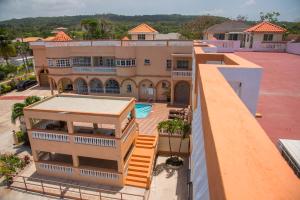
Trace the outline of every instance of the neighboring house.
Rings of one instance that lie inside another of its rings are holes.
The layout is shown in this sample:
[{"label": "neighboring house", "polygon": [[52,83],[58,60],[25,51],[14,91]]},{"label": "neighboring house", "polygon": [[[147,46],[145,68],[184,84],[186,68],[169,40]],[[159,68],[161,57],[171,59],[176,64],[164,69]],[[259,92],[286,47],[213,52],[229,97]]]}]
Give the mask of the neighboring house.
[{"label": "neighboring house", "polygon": [[220,24],[216,24],[210,27],[204,31],[204,40],[238,40],[243,41],[244,37],[244,30],[248,28],[249,26],[244,23],[240,21],[236,21],[230,20],[232,21],[226,21]]},{"label": "neighboring house", "polygon": [[174,33],[160,34],[160,33],[156,35],[155,40],[179,40],[181,36],[182,35],[178,33]]},{"label": "neighboring house", "polygon": [[41,37],[27,37],[25,38],[16,38],[15,41],[22,42],[27,42],[25,43],[29,42],[32,42],[41,41],[44,39]]},{"label": "neighboring house", "polygon": [[254,43],[275,42],[282,42],[283,40],[283,34],[287,31],[286,29],[279,26],[270,22],[264,21],[263,21],[249,28],[244,31],[246,34],[245,43],[245,47],[248,48],[252,48]]},{"label": "neighboring house", "polygon": [[129,35],[131,36],[131,40],[155,40],[156,36],[158,33],[155,29],[148,25],[144,23],[141,24],[128,31]]},{"label": "neighboring house", "polygon": [[[190,104],[191,100],[191,82],[192,60],[192,41],[155,40],[148,40],[148,38],[153,38],[157,32],[152,28],[147,25],[143,24],[130,31],[131,37],[137,37],[142,38],[136,33],[146,33],[144,37],[145,41],[129,40],[74,41],[70,41],[70,37],[61,32],[51,41],[31,43],[31,47],[35,58],[36,73],[40,85],[45,86],[50,85],[52,90],[56,88],[60,91],[64,91],[71,90],[77,93],[100,95],[127,96],[135,97],[136,99],[150,101],[170,101],[175,104]],[[63,41],[63,42],[54,42],[52,41]]]}]

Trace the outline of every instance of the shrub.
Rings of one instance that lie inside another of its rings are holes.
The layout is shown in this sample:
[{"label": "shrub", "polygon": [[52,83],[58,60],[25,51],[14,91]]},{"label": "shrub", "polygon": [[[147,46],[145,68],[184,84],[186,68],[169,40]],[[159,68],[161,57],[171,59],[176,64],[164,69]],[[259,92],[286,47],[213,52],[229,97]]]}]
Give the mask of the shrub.
[{"label": "shrub", "polygon": [[15,173],[20,169],[24,168],[25,164],[24,160],[19,158],[18,156],[11,154],[1,154],[0,157],[0,175],[4,175],[6,178],[6,180],[9,180],[11,174]]},{"label": "shrub", "polygon": [[27,80],[36,80],[36,76],[34,75],[29,75],[27,78]]},{"label": "shrub", "polygon": [[10,85],[6,84],[2,84],[1,86],[0,84],[0,92],[1,94],[6,93],[12,90],[12,87]]},{"label": "shrub", "polygon": [[6,76],[5,72],[1,71],[0,72],[0,80],[4,80],[6,77]]},{"label": "shrub", "polygon": [[28,138],[26,133],[22,132],[23,131],[19,131],[17,132],[16,133],[16,137],[17,135],[18,142],[26,142],[24,141]]}]

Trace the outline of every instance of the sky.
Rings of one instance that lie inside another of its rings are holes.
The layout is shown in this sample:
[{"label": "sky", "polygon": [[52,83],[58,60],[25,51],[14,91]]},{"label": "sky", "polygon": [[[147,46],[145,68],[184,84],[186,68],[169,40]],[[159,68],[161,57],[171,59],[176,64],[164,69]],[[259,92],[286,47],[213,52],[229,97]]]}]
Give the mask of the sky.
[{"label": "sky", "polygon": [[259,13],[262,12],[278,11],[280,13],[279,20],[294,21],[300,21],[300,0],[0,0],[0,21],[1,21],[13,18],[19,18],[45,16],[68,16],[84,14],[92,15],[93,14],[97,14],[110,13],[124,15],[136,15],[169,14],[200,15],[206,14],[222,16],[231,18],[235,18],[239,15],[247,16],[249,20],[259,20]]}]

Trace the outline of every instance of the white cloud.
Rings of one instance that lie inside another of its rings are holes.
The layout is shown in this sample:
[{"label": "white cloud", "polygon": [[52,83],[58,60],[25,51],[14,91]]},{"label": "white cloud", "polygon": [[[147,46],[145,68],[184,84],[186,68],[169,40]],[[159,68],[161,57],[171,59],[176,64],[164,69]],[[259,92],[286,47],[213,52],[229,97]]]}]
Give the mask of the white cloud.
[{"label": "white cloud", "polygon": [[256,0],[246,0],[248,1],[244,2],[243,6],[251,6],[256,4]]}]

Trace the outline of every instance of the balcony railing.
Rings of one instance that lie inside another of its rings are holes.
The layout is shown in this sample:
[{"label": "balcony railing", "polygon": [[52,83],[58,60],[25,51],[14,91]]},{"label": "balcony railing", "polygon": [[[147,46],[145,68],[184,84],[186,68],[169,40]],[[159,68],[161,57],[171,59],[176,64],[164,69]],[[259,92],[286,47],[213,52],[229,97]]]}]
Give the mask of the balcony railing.
[{"label": "balcony railing", "polygon": [[102,138],[94,137],[77,136],[75,136],[74,139],[74,143],[78,144],[93,145],[105,147],[111,147],[116,148],[116,143],[115,139]]},{"label": "balcony railing", "polygon": [[118,88],[105,88],[105,93],[115,94],[119,94],[120,93],[120,89]]},{"label": "balcony railing", "polygon": [[65,142],[69,142],[69,136],[66,134],[49,133],[45,132],[36,131],[32,131],[32,137],[33,139],[46,140],[50,141]]},{"label": "balcony railing", "polygon": [[116,67],[72,67],[73,74],[74,73],[102,73],[115,74],[116,72]]},{"label": "balcony railing", "polygon": [[173,71],[172,73],[172,77],[181,78],[191,78],[192,76],[192,71]]},{"label": "balcony railing", "polygon": [[122,142],[125,142],[130,134],[131,134],[132,130],[136,127],[136,124],[134,120],[133,120],[130,122],[129,123],[123,132],[122,137]]},{"label": "balcony railing", "polygon": [[89,176],[103,179],[118,180],[119,180],[120,176],[119,174],[111,172],[100,171],[96,170],[86,169],[80,169],[80,175],[83,176]]},{"label": "balcony railing", "polygon": [[71,174],[73,173],[73,167],[59,165],[55,164],[43,163],[37,163],[38,168],[49,171],[50,172],[58,172],[62,173]]}]

